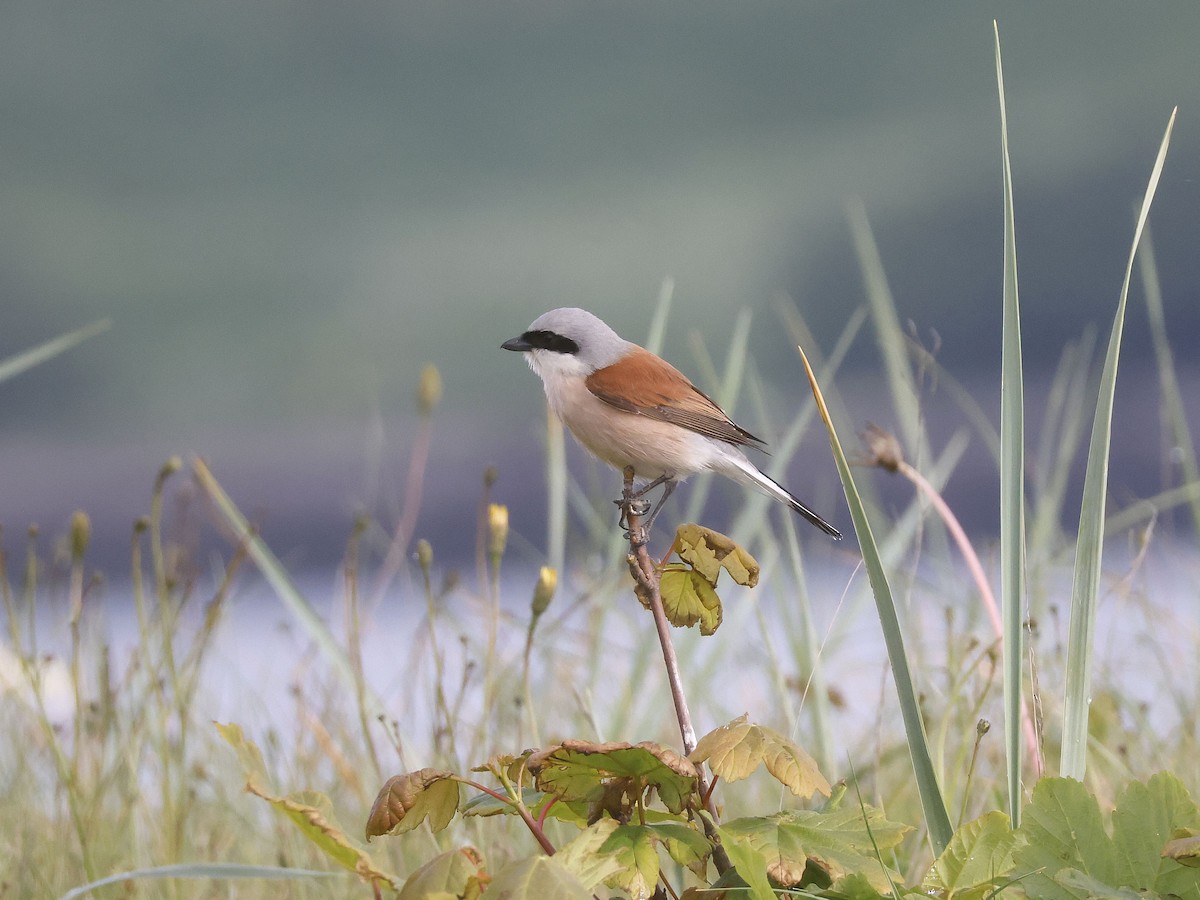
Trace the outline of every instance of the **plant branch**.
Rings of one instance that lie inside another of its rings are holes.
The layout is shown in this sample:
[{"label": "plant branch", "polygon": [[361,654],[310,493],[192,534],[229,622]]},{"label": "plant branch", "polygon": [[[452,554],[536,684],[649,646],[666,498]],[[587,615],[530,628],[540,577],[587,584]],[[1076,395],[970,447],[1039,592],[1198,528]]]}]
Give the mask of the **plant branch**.
[{"label": "plant branch", "polygon": [[[624,488],[621,502],[622,518],[629,536],[630,552],[628,559],[630,570],[648,603],[655,622],[686,756],[696,748],[697,738],[684,692],[677,659],[661,597],[659,569],[649,555],[645,531],[641,525],[641,513],[635,502],[637,498],[633,489],[634,469],[627,466],[624,470]],[[716,827],[720,820],[703,771],[697,766],[697,788],[708,816],[700,816],[706,835],[713,846],[713,863],[722,875],[732,867],[716,833]]]}]

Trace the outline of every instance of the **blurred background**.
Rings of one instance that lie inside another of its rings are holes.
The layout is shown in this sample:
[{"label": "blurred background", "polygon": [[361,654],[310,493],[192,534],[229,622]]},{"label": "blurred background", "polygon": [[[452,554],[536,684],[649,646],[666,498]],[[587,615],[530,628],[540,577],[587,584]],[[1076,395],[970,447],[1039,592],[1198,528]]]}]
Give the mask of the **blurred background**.
[{"label": "blurred background", "polygon": [[[992,415],[998,410],[1002,225],[1000,152],[991,20],[999,16],[1007,90],[1031,422],[1064,345],[1093,323],[1106,340],[1130,247],[1135,213],[1172,107],[1181,110],[1150,224],[1185,397],[1200,397],[1200,253],[1198,4],[1045,3],[683,2],[630,3],[422,0],[392,4],[255,2],[53,4],[21,0],[5,5],[0,50],[0,359],[101,318],[113,327],[73,351],[0,386],[0,521],[11,539],[31,523],[58,534],[78,507],[91,513],[101,564],[126,566],[130,526],[146,509],[155,472],[170,454],[200,454],[275,549],[296,565],[337,559],[358,509],[394,523],[415,428],[415,393],[423,366],[435,363],[444,381],[417,535],[470,550],[484,466],[498,466],[495,498],[514,505],[513,526],[538,547],[544,535],[541,384],[501,343],[551,306],[584,305],[632,340],[644,340],[665,277],[675,284],[665,355],[699,380],[691,339],[698,334],[720,366],[737,313],[753,313],[751,348],[774,415],[790,420],[807,394],[793,344],[776,311],[782,298],[797,305],[826,353],[866,296],[846,215],[849,202],[866,208],[901,316]],[[1157,391],[1140,288],[1135,278],[1119,381],[1112,486],[1123,498],[1153,493],[1168,479],[1169,450],[1158,439]],[[839,376],[856,429],[890,415],[873,338],[864,330]],[[986,452],[975,446],[946,492],[976,531],[994,533],[996,482]],[[787,482],[842,527],[848,524],[823,436],[812,433]],[[962,415],[936,395],[926,407],[951,430]],[[748,404],[732,412],[751,431],[772,432]]]}]

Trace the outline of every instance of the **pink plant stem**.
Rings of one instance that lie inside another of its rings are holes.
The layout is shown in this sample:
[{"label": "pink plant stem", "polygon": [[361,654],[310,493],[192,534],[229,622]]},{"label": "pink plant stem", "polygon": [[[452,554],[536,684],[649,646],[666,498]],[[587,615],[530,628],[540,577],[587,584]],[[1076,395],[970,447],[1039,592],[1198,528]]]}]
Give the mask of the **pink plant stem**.
[{"label": "pink plant stem", "polygon": [[[958,547],[979,590],[984,606],[998,639],[1003,641],[1003,627],[998,606],[982,566],[967,535],[951,509],[937,491],[920,472],[904,461],[898,463],[898,471],[911,481],[926,497],[937,511]],[[1035,726],[1024,697],[1021,700],[1022,725],[1035,776],[1039,777],[1043,774],[1044,768]]]}]

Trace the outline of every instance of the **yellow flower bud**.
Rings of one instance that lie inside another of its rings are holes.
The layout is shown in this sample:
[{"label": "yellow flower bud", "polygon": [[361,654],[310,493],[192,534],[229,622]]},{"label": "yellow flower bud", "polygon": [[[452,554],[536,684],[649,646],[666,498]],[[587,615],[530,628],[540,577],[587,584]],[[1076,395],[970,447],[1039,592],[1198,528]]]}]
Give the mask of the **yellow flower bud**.
[{"label": "yellow flower bud", "polygon": [[509,527],[508,510],[506,506],[499,504],[490,504],[488,510],[489,544],[489,550],[493,560],[497,560],[503,555],[506,545]]},{"label": "yellow flower bud", "polygon": [[427,416],[431,414],[440,402],[443,391],[443,384],[439,371],[435,365],[429,364],[423,368],[420,378],[418,394],[418,404],[421,414]]},{"label": "yellow flower bud", "polygon": [[91,525],[88,515],[83,510],[75,512],[72,516],[70,524],[70,540],[73,558],[82,558],[90,541]]},{"label": "yellow flower bud", "polygon": [[535,586],[531,607],[534,616],[540,616],[549,606],[557,587],[557,571],[551,567],[541,567],[538,580]]}]

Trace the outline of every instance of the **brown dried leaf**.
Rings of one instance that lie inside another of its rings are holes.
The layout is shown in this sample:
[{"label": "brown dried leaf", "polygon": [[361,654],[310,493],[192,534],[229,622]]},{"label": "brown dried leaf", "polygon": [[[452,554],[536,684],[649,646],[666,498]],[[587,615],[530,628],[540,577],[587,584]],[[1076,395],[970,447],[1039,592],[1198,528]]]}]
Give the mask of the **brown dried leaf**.
[{"label": "brown dried leaf", "polygon": [[446,827],[458,809],[460,801],[460,786],[450,771],[425,768],[415,772],[394,776],[387,781],[378,794],[370,812],[366,827],[367,840],[379,835],[404,833],[418,826],[425,818],[429,818],[431,829],[436,832]]}]

